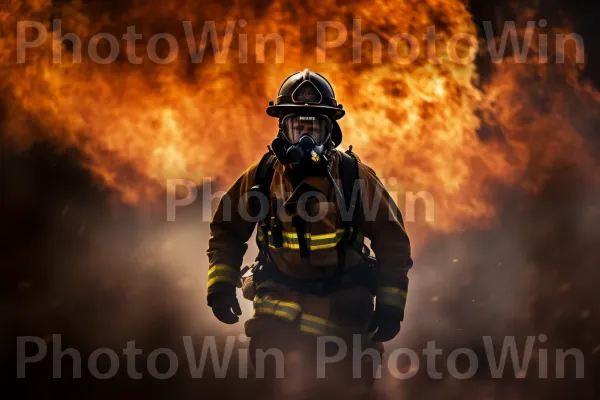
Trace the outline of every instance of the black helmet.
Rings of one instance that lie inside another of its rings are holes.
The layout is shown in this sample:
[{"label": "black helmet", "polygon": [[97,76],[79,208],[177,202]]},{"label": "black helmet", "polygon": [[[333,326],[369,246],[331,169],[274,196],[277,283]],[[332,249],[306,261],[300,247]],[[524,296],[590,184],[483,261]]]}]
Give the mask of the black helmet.
[{"label": "black helmet", "polygon": [[337,103],[333,89],[330,83],[321,74],[311,72],[308,68],[301,72],[297,72],[289,76],[281,85],[276,102],[270,101],[267,110],[267,114],[272,117],[279,118],[289,113],[296,113],[304,110],[328,115],[333,121],[342,118],[345,113],[342,104]]},{"label": "black helmet", "polygon": [[269,106],[266,111],[269,116],[277,118],[282,118],[287,114],[305,111],[326,114],[332,119],[333,123],[331,135],[331,139],[335,146],[339,145],[342,140],[342,132],[336,120],[342,118],[345,114],[342,104],[338,104],[332,87],[328,80],[318,73],[311,72],[308,68],[303,71],[294,73],[286,78],[280,87],[276,103],[272,101],[269,102]]}]

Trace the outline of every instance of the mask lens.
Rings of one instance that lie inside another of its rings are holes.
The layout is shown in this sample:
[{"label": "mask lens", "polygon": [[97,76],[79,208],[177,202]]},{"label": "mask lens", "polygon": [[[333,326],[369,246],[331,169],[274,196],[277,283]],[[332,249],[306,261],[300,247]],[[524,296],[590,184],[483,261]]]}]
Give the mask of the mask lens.
[{"label": "mask lens", "polygon": [[282,125],[284,135],[287,141],[293,144],[298,142],[301,137],[305,135],[308,135],[314,139],[317,144],[323,144],[329,137],[331,122],[326,116],[320,115],[308,115],[304,116],[300,115],[291,115],[284,118]]}]

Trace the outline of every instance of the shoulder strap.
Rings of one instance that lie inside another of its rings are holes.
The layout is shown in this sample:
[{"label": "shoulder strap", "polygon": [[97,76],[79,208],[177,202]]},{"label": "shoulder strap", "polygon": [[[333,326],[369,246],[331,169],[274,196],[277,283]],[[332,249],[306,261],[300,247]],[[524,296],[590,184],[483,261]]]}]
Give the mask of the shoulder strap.
[{"label": "shoulder strap", "polygon": [[255,185],[260,186],[263,191],[269,192],[271,183],[274,173],[274,165],[277,160],[275,155],[270,151],[264,154],[257,168],[255,179]]},{"label": "shoulder strap", "polygon": [[[275,163],[277,159],[273,152],[269,150],[262,158],[258,165],[256,172],[254,185],[251,189],[262,193],[267,200],[267,204],[270,208],[270,188],[275,169]],[[257,260],[261,257],[266,260],[268,249],[269,237],[268,233],[269,229],[269,212],[267,212],[264,218],[258,223],[263,235],[263,245],[258,255]],[[255,215],[257,215],[260,210],[260,204],[255,204]]]},{"label": "shoulder strap", "polygon": [[[360,186],[359,190],[353,198],[354,185],[356,184],[359,177],[358,160],[352,151],[352,146],[350,146],[349,150],[341,153],[341,163],[339,171],[344,199],[344,205],[348,210],[350,215],[352,216],[351,221],[346,221],[345,228],[353,228],[360,198]],[[356,233],[353,229],[352,236],[355,237]]]},{"label": "shoulder strap", "polygon": [[361,194],[358,191],[356,196],[352,196],[354,186],[358,178],[358,160],[352,152],[351,145],[348,151],[341,153],[339,172],[344,200],[344,207],[346,207],[351,218],[350,220],[342,218],[342,226],[344,230],[343,236],[338,243],[337,247],[338,253],[338,267],[335,275],[340,276],[345,265],[346,255],[346,251],[348,247],[356,238],[356,231],[354,224],[356,217],[357,203]]}]

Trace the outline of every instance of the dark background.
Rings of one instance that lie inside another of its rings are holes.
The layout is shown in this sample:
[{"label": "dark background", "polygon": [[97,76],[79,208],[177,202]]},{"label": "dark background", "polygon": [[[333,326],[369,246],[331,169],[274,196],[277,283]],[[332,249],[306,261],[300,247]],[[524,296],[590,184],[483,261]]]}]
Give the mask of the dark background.
[{"label": "dark background", "polygon": [[[131,339],[147,354],[157,347],[172,347],[182,353],[181,335],[190,335],[199,340],[206,334],[219,334],[211,325],[192,325],[189,320],[190,302],[204,302],[202,285],[193,282],[184,292],[160,271],[165,265],[153,260],[133,269],[131,252],[150,235],[160,235],[186,228],[167,224],[163,210],[148,205],[126,206],[109,190],[98,186],[89,172],[82,168],[77,150],[59,151],[50,143],[39,143],[19,153],[3,145],[0,160],[1,187],[0,230],[2,275],[0,297],[3,319],[0,330],[8,340],[2,359],[8,366],[1,380],[15,384],[15,337],[22,335],[47,337],[53,333],[63,334],[63,347],[76,347],[85,359],[93,349],[104,346],[119,350]],[[584,171],[564,164],[554,170],[546,185],[537,195],[526,197],[516,189],[498,188],[499,215],[492,229],[464,232],[450,236],[432,237],[418,262],[423,266],[447,265],[449,259],[459,258],[466,268],[457,280],[461,281],[460,290],[429,306],[420,308],[421,312],[450,319],[452,328],[439,329],[423,323],[427,314],[415,319],[410,344],[416,348],[435,338],[444,349],[466,346],[481,352],[481,334],[514,335],[522,343],[526,335],[548,334],[548,348],[580,347],[586,356],[585,379],[577,380],[571,370],[566,379],[506,378],[494,381],[484,371],[469,381],[429,381],[424,375],[405,382],[393,382],[381,397],[395,398],[394,384],[404,395],[416,398],[564,398],[597,398],[600,393],[600,307],[600,270],[600,212],[588,214],[582,220],[580,210],[599,204],[600,188],[593,187]],[[27,379],[18,381],[18,398],[196,398],[227,398],[248,397],[260,383],[253,380],[210,379],[210,366],[205,379],[190,379],[184,367],[175,378],[163,382],[147,377],[140,381],[129,380],[122,363],[118,377],[104,382],[92,378],[84,371],[83,379],[52,380],[51,352],[44,362],[28,367]],[[600,87],[600,52],[597,45],[600,31],[595,21],[594,1],[540,1],[540,16],[550,20],[565,16],[585,39],[588,60],[584,73]],[[508,308],[513,317],[500,321],[485,308],[489,286],[502,287],[508,304],[513,291],[522,290],[519,279],[533,282],[531,303],[522,306],[532,311],[521,315],[518,304]],[[514,11],[503,1],[471,1],[470,6],[476,22],[514,19]],[[600,146],[597,124],[585,130],[591,144]],[[137,311],[144,322],[134,335],[122,327],[135,324]],[[120,245],[108,249],[102,235],[117,235]],[[491,66],[485,58],[477,61],[484,80]],[[203,258],[204,237],[198,233],[198,255]],[[0,125],[7,107],[3,103],[0,107]],[[70,366],[68,360],[62,364],[67,377]],[[184,211],[193,215],[199,211],[192,206]],[[143,370],[144,357],[140,357],[138,370]],[[426,277],[433,272],[422,271],[420,276]],[[108,225],[114,228],[99,234]],[[524,264],[534,267],[521,271]]]}]

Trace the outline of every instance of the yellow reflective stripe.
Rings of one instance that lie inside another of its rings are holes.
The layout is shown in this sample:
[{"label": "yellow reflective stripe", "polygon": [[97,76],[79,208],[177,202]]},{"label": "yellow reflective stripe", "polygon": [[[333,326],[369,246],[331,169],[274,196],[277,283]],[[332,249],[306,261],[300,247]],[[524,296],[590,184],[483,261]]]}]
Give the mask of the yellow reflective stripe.
[{"label": "yellow reflective stripe", "polygon": [[210,287],[214,284],[220,282],[225,282],[237,285],[237,278],[239,271],[231,266],[224,264],[215,264],[209,268],[208,273],[209,278],[208,281],[207,286]]},{"label": "yellow reflective stripe", "polygon": [[407,295],[407,291],[396,287],[382,287],[378,289],[377,297],[377,301],[381,303],[390,305],[395,307],[404,308],[406,301]]},{"label": "yellow reflective stripe", "polygon": [[337,237],[337,235],[342,234],[343,234],[344,230],[336,230],[336,232],[327,234],[315,234],[317,235],[306,234],[305,236],[314,240],[327,239],[329,239]]},{"label": "yellow reflective stripe", "polygon": [[321,324],[328,326],[333,326],[334,324],[323,318],[308,314],[304,313],[302,316],[303,319]]},{"label": "yellow reflective stripe", "polygon": [[[283,241],[282,246],[283,248],[298,249],[299,249],[299,244],[295,244],[284,242]],[[269,247],[272,248],[277,248],[276,246],[269,244]]]},{"label": "yellow reflective stripe", "polygon": [[381,290],[380,291],[389,293],[399,295],[405,298],[407,297],[407,291],[401,289],[396,287],[383,287],[379,289]]},{"label": "yellow reflective stripe", "polygon": [[225,276],[216,276],[216,277],[209,279],[208,282],[207,286],[210,287],[214,284],[220,282],[226,282],[234,284],[237,284],[237,280],[232,278],[233,277]]},{"label": "yellow reflective stripe", "polygon": [[[339,229],[333,233],[321,234],[317,234],[305,233],[305,238],[310,239],[318,240],[323,239],[329,239],[334,238],[338,235],[343,234],[344,230],[343,229]],[[281,236],[292,239],[297,239],[298,237],[297,233],[291,232],[283,231]],[[258,231],[257,235],[262,238],[264,235],[262,231]],[[267,235],[272,236],[272,231],[269,231]]]},{"label": "yellow reflective stripe", "polygon": [[273,315],[285,318],[290,320],[294,320],[296,318],[297,314],[292,314],[284,310],[278,309],[276,309],[273,314]]},{"label": "yellow reflective stripe", "polygon": [[234,268],[228,265],[224,264],[215,264],[209,268],[209,274],[216,271],[232,271],[236,272],[238,271]]},{"label": "yellow reflective stripe", "polygon": [[291,302],[272,299],[268,297],[261,298],[255,295],[254,302],[254,306],[255,312],[260,313],[277,316],[291,321],[295,320],[298,315],[301,311],[301,308],[299,304]]},{"label": "yellow reflective stripe", "polygon": [[[310,250],[318,250],[335,248],[343,236],[344,230],[339,228],[335,233],[321,234],[314,234],[306,233],[305,237]],[[298,250],[300,247],[298,241],[297,233],[289,232],[282,232],[283,241],[281,248],[286,248],[294,250]],[[257,232],[257,240],[260,242],[264,240],[264,235],[261,230]],[[272,244],[270,239],[269,247],[274,249],[278,248]],[[358,234],[357,238],[362,241],[362,235]],[[267,235],[272,238],[272,233],[270,230]]]},{"label": "yellow reflective stripe", "polygon": [[315,328],[304,325],[301,325],[300,328],[301,331],[314,334],[317,335],[322,335],[326,332],[322,331],[320,331]]},{"label": "yellow reflective stripe", "polygon": [[390,299],[388,298],[379,299],[380,303],[390,305],[396,307],[404,308],[405,304],[405,302],[401,300]]},{"label": "yellow reflective stripe", "polygon": [[301,307],[299,304],[292,302],[285,301],[272,299],[268,297],[258,298],[260,297],[255,297],[254,302],[260,303],[261,302],[266,302],[270,303],[274,305],[280,305],[288,307],[301,311]]},{"label": "yellow reflective stripe", "polygon": [[255,295],[254,302],[254,307],[255,313],[260,314],[273,315],[293,322],[300,314],[300,330],[307,333],[318,335],[324,335],[330,333],[335,329],[337,329],[337,325],[324,318],[301,312],[301,306],[297,303],[286,301],[277,300],[267,297],[260,298]]},{"label": "yellow reflective stripe", "polygon": [[[344,231],[343,229],[339,229],[335,231],[337,232],[332,233],[322,234],[317,234],[305,233],[305,238],[310,239],[316,240],[323,239],[329,239],[334,238],[341,233],[345,232]],[[297,239],[298,237],[297,233],[293,232],[287,232],[285,231],[281,233],[285,237],[293,239]],[[271,235],[271,231],[269,231],[270,236]]]},{"label": "yellow reflective stripe", "polygon": [[[310,248],[312,250],[317,250],[324,249],[333,248],[337,246],[337,243],[330,243],[332,244],[315,245],[311,245]],[[282,248],[287,248],[295,250],[299,250],[299,245],[297,244],[292,244],[284,242],[282,245]],[[269,247],[274,249],[277,248],[276,246],[269,244]]]},{"label": "yellow reflective stripe", "polygon": [[305,332],[314,334],[319,335],[323,335],[331,332],[338,327],[333,323],[326,319],[309,314],[303,313],[301,316],[300,326],[300,330]]},{"label": "yellow reflective stripe", "polygon": [[[283,231],[282,234],[283,237],[291,238],[292,239],[296,239],[298,238],[297,233],[291,232],[289,232]],[[306,233],[305,236],[307,238],[311,237],[310,236],[310,233]],[[269,233],[271,233],[270,231]]]},{"label": "yellow reflective stripe", "polygon": [[257,312],[266,314],[273,315],[284,318],[290,320],[294,320],[296,317],[296,315],[290,313],[283,310],[280,310],[263,307],[256,307],[255,310]]},{"label": "yellow reflective stripe", "polygon": [[324,249],[333,248],[337,246],[337,243],[333,243],[331,244],[315,245],[311,245],[310,248],[312,250],[317,250]]}]

